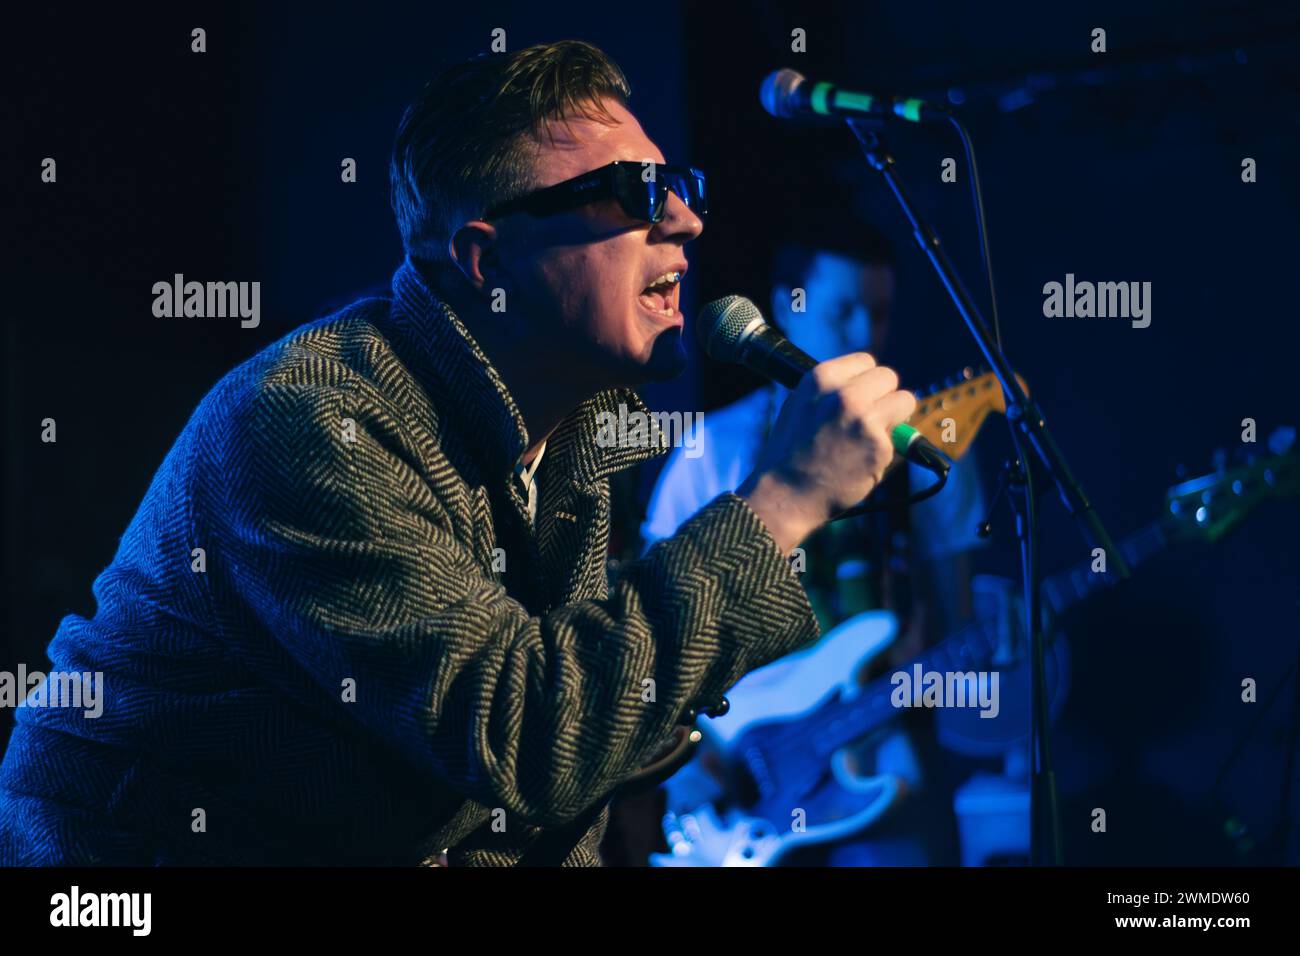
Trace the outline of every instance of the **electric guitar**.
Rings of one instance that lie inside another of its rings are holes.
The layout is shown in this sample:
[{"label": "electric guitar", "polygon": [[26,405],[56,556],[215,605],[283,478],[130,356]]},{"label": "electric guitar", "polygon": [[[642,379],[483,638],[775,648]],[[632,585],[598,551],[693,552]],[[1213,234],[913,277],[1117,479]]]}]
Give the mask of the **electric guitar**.
[{"label": "electric guitar", "polygon": [[[651,855],[654,866],[771,866],[796,846],[830,842],[865,832],[895,803],[905,788],[896,776],[855,774],[845,748],[898,718],[897,685],[890,674],[862,687],[852,678],[894,641],[898,622],[888,611],[870,611],[843,622],[812,647],[749,674],[730,691],[731,711],[705,726],[707,752],[701,760],[668,782],[669,806],[663,825],[671,853]],[[1271,442],[1271,454],[1173,486],[1167,493],[1162,518],[1119,545],[1133,569],[1176,542],[1217,542],[1264,500],[1300,493],[1293,429],[1280,429]],[[996,621],[977,621],[900,667],[893,673],[970,672],[998,662],[1005,632]],[[1095,570],[1093,559],[1042,581],[1044,613],[1060,613],[1113,581],[1113,575]],[[1049,693],[1055,681],[1049,656]]]},{"label": "electric guitar", "polygon": [[[1005,397],[995,374],[987,371],[979,373],[968,367],[957,376],[946,381],[943,387],[934,389],[919,398],[917,409],[907,421],[953,461],[965,455],[979,430],[990,414],[1006,412]],[[620,784],[619,790],[625,794],[641,792],[659,785],[674,774],[690,760],[703,737],[696,726],[698,714],[686,712],[670,735],[659,747],[649,762]],[[1017,381],[1028,395],[1028,386],[1018,374]],[[724,703],[724,708],[711,716],[720,716],[728,705]]]}]

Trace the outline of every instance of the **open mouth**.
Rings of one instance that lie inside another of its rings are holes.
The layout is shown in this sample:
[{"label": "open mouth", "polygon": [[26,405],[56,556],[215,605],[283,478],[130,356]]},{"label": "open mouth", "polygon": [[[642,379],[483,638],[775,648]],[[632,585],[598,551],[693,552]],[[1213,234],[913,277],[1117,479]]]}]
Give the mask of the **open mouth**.
[{"label": "open mouth", "polygon": [[681,271],[670,271],[656,278],[640,292],[637,298],[639,304],[644,308],[661,316],[672,317],[678,314],[679,291],[682,275]]}]

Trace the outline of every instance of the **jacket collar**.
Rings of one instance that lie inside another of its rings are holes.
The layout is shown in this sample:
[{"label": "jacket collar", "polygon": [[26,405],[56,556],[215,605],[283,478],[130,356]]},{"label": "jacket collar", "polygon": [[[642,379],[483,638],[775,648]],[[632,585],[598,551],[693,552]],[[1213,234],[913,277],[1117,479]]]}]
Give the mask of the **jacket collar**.
[{"label": "jacket collar", "polygon": [[[500,375],[454,311],[434,291],[409,258],[398,268],[393,280],[392,330],[407,346],[415,375],[436,399],[447,420],[463,434],[486,477],[508,481],[529,441],[524,420]],[[602,426],[608,436],[608,423],[624,421],[636,412],[649,417],[649,410],[632,388],[615,388],[596,393],[563,419],[546,442],[547,472],[570,475],[582,484],[592,484],[613,473],[666,452],[662,434],[654,440],[635,443],[601,440]]]}]

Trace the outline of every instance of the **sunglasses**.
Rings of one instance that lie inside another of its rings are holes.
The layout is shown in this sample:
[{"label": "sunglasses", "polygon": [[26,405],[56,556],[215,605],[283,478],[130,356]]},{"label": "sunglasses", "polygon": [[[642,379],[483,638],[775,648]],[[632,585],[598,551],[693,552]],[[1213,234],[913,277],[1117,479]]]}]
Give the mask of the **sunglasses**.
[{"label": "sunglasses", "polygon": [[669,191],[676,194],[682,202],[698,216],[703,217],[707,214],[705,178],[701,171],[694,168],[661,164],[618,161],[588,172],[574,178],[493,207],[483,215],[488,221],[514,212],[526,212],[534,216],[549,216],[593,202],[615,199],[625,214],[633,220],[652,224],[662,221]]}]

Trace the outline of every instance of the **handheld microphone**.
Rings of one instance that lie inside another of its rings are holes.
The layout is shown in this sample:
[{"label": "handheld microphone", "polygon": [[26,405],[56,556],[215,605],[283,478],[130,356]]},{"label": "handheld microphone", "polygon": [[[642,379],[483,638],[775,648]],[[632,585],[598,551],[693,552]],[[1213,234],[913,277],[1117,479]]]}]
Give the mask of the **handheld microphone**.
[{"label": "handheld microphone", "polygon": [[844,90],[831,83],[810,81],[797,71],[787,68],[772,72],[763,82],[760,91],[760,99],[765,110],[778,119],[790,119],[807,116],[841,116],[850,118],[869,116],[893,116],[916,123],[946,120],[947,112],[920,99],[879,96],[865,92]]},{"label": "handheld microphone", "polygon": [[[732,295],[710,302],[700,310],[695,326],[698,343],[705,354],[717,361],[742,365],[790,390],[796,388],[804,375],[819,363],[793,344],[780,332],[769,325],[756,305],[744,296]],[[891,432],[891,443],[900,455],[942,477],[947,475],[951,462],[916,429],[905,423],[899,423]]]}]

